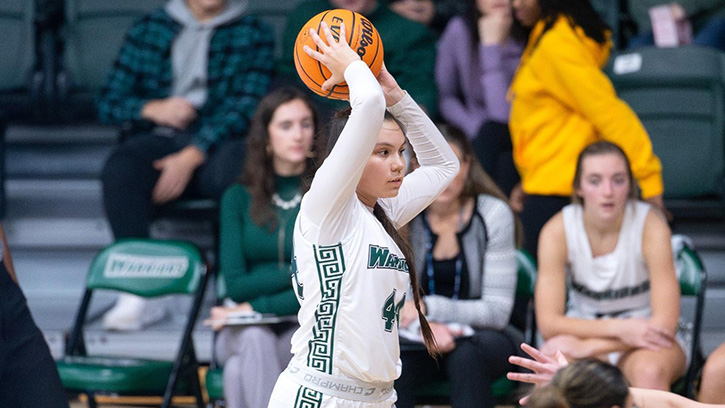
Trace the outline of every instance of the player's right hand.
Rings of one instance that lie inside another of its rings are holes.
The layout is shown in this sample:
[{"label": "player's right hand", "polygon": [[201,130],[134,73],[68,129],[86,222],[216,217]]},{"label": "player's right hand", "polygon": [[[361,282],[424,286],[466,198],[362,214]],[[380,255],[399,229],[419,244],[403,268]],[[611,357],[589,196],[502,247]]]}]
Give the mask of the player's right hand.
[{"label": "player's right hand", "polygon": [[310,29],[310,34],[321,53],[305,45],[303,49],[309,56],[320,62],[328,68],[332,75],[325,81],[321,87],[322,90],[326,91],[330,90],[333,86],[344,81],[344,73],[346,68],[353,62],[361,60],[359,56],[349,45],[345,40],[347,37],[344,23],[340,23],[340,32],[339,37],[341,41],[335,40],[334,36],[326,23],[322,21],[321,26],[321,30],[327,42],[322,39],[314,29]]}]

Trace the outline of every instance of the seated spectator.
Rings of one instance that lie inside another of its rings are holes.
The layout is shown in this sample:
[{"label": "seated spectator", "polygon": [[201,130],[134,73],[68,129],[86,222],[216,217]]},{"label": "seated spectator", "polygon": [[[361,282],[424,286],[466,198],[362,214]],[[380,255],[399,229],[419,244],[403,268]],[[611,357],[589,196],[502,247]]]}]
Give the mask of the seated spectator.
[{"label": "seated spectator", "polygon": [[[409,234],[414,255],[415,266],[424,295],[425,312],[442,356],[436,362],[421,345],[419,350],[401,350],[402,374],[395,384],[398,397],[397,408],[412,408],[414,404],[413,390],[418,386],[438,378],[450,378],[452,407],[494,407],[495,401],[491,389],[491,383],[511,369],[507,360],[524,336],[508,324],[514,303],[517,276],[517,266],[515,256],[517,236],[520,231],[506,198],[480,166],[466,137],[458,129],[448,128],[442,132],[461,163],[458,174],[445,191],[422,213],[409,223]],[[402,336],[406,331],[418,334],[417,313],[412,300],[407,300],[402,310],[400,324]]]},{"label": "seated spectator", "polygon": [[[404,18],[392,11],[380,0],[308,0],[300,3],[293,12],[289,14],[284,35],[282,61],[277,71],[288,80],[301,84],[296,73],[293,58],[294,43],[300,30],[310,18],[325,10],[337,8],[342,8],[360,13],[370,19],[382,38],[384,49],[384,59],[386,67],[404,90],[408,91],[415,100],[426,109],[430,117],[435,117],[437,109],[436,92],[434,80],[435,48],[435,37],[432,32],[422,25]],[[323,118],[327,119],[332,110],[349,106],[346,102],[332,100],[314,96],[315,102],[326,111]]]},{"label": "seated spectator", "polygon": [[680,0],[676,1],[666,0],[629,0],[629,10],[639,29],[639,34],[629,39],[628,48],[635,48],[641,46],[654,45],[654,39],[649,11],[652,7],[663,5],[669,5],[676,20],[688,20],[692,26],[693,32],[693,44],[703,46],[712,47],[725,52],[725,3],[721,0]]},{"label": "seated spectator", "polygon": [[444,29],[452,17],[461,14],[465,11],[465,4],[459,0],[389,0],[389,7],[395,12],[408,19],[422,24],[428,27],[437,33],[441,33]]},{"label": "seated spectator", "polygon": [[704,366],[698,396],[698,400],[705,403],[718,404],[725,404],[725,387],[722,385],[725,380],[725,342],[714,351],[709,355]]},{"label": "seated spectator", "polygon": [[[256,18],[245,14],[247,0],[170,0],[166,5],[138,21],[130,30],[98,103],[101,121],[130,127],[130,135],[110,154],[102,174],[104,207],[115,238],[147,237],[155,208],[182,197],[220,197],[225,188],[234,182],[243,156],[243,138],[248,130],[249,122],[259,100],[267,91],[274,65],[272,30]],[[161,318],[165,312],[157,308],[147,308],[148,302],[131,295],[120,297],[115,307],[104,316],[104,326],[109,329],[134,330]]]},{"label": "seated spectator", "polygon": [[[508,128],[510,107],[506,95],[523,50],[525,35],[523,28],[513,19],[509,0],[466,0],[467,9],[465,14],[452,19],[446,28],[438,43],[436,66],[436,81],[439,93],[439,107],[442,117],[449,123],[463,130],[473,143],[473,147],[484,169],[508,195],[519,180],[512,158],[511,137]],[[503,160],[503,166],[498,165]]]},{"label": "seated spectator", "polygon": [[656,408],[664,407],[677,408],[692,408],[723,407],[723,405],[712,405],[699,403],[667,391],[644,389],[630,387],[620,370],[616,367],[600,360],[590,359],[569,364],[565,358],[561,357],[556,359],[546,356],[536,349],[526,344],[522,344],[522,349],[534,358],[533,360],[511,355],[511,363],[533,371],[533,374],[512,372],[508,374],[509,379],[535,384],[537,388],[531,396],[523,398],[521,404],[534,408]]},{"label": "seated spectator", "polygon": [[[226,289],[229,305],[211,308],[211,319],[223,322],[231,313],[252,312],[292,315],[297,313],[299,306],[290,278],[290,263],[292,251],[292,233],[301,200],[314,171],[314,164],[310,157],[318,121],[315,109],[308,97],[296,88],[281,88],[272,92],[262,100],[252,121],[247,139],[247,158],[240,182],[228,188],[224,194],[221,205],[220,268],[219,277]],[[291,359],[290,346],[291,336],[300,325],[294,323],[284,323],[271,326],[223,327],[217,324],[213,328],[222,330],[216,340],[216,353],[223,365],[224,391],[227,408],[266,407],[276,380]]]},{"label": "seated spectator", "polygon": [[634,387],[665,390],[686,371],[685,343],[678,329],[680,293],[671,250],[671,234],[663,215],[651,206],[638,200],[630,165],[625,153],[614,143],[601,141],[584,148],[577,161],[573,185],[573,203],[554,216],[543,228],[539,241],[539,260],[535,294],[536,316],[538,327],[545,340],[541,350],[551,356],[559,349],[570,359],[601,358],[618,366]]},{"label": "seated spectator", "polygon": [[609,140],[621,146],[632,161],[632,168],[646,201],[664,210],[662,198],[663,188],[660,162],[653,152],[648,134],[631,108],[618,98],[610,81],[601,69],[607,61],[611,49],[610,30],[592,7],[588,0],[513,0],[515,18],[525,27],[533,27],[519,67],[510,88],[511,107],[510,128],[515,162],[522,181],[520,188],[515,188],[512,194],[512,204],[516,210],[524,209],[520,215],[524,228],[525,248],[536,256],[538,236],[543,224],[570,201],[576,156],[588,145],[598,140]]},{"label": "seated spectator", "polygon": [[0,224],[0,407],[33,408],[37,407],[58,408],[68,408],[68,401],[54,362],[43,334],[36,325],[32,317],[25,298],[18,284],[10,252],[2,226]]}]

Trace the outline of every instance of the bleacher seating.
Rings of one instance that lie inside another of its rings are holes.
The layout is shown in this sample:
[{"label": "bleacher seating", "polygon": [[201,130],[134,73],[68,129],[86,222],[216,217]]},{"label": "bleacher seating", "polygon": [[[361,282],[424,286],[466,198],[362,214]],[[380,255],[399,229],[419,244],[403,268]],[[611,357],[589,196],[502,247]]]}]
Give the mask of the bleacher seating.
[{"label": "bleacher seating", "polygon": [[64,32],[63,67],[58,76],[58,91],[63,105],[70,108],[64,112],[65,117],[72,116],[78,118],[96,118],[93,100],[104,84],[109,71],[117,56],[126,33],[134,22],[152,10],[163,5],[165,0],[66,0]]},{"label": "bleacher seating", "polygon": [[665,49],[650,47],[620,53],[614,56],[607,70],[620,97],[628,103],[637,114],[650,135],[654,150],[662,162],[666,204],[667,208],[676,215],[691,216],[723,216],[725,207],[723,192],[725,185],[724,173],[725,167],[725,54],[714,49],[692,46]]},{"label": "bleacher seating", "polygon": [[0,38],[4,38],[0,45],[0,55],[4,55],[0,60],[0,91],[4,92],[22,90],[26,88],[28,84],[29,76],[34,65],[35,36],[34,25],[34,2],[25,0],[5,0],[0,3]]}]

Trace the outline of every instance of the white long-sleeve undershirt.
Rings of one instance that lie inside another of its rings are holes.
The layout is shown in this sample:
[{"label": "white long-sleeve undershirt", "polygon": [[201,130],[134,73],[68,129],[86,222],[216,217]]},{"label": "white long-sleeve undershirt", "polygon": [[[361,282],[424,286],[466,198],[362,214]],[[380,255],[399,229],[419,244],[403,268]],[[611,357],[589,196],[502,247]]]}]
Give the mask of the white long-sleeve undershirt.
[{"label": "white long-sleeve undershirt", "polygon": [[[351,114],[340,136],[330,154],[315,175],[310,189],[303,199],[301,210],[302,220],[301,229],[306,239],[321,244],[335,244],[349,233],[350,223],[345,221],[357,199],[356,190],[366,164],[375,146],[383,123],[385,100],[382,90],[369,68],[361,60],[348,65],[344,75],[350,90]],[[421,166],[404,179],[397,197],[380,199],[378,201],[398,228],[404,225],[431,203],[447,186],[458,172],[459,164],[456,156],[437,128],[407,93],[402,100],[387,109],[406,127],[407,135]]]}]

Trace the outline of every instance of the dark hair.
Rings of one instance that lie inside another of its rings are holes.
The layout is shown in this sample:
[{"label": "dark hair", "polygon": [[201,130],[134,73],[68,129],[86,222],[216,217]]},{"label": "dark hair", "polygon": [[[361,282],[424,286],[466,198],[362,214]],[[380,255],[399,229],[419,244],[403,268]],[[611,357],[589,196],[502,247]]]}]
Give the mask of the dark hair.
[{"label": "dark hair", "polygon": [[544,32],[548,31],[556,22],[559,16],[563,14],[567,17],[571,25],[581,27],[586,35],[601,45],[608,42],[611,29],[594,9],[589,0],[538,0],[541,11],[541,19],[545,21],[545,25]]},{"label": "dark hair", "polygon": [[638,198],[638,189],[631,168],[630,162],[626,154],[617,144],[607,141],[598,141],[587,146],[579,155],[577,160],[573,183],[572,202],[581,204],[583,199],[576,194],[576,190],[581,187],[582,167],[583,160],[588,157],[593,156],[609,154],[614,154],[620,156],[624,161],[630,185],[628,195],[629,199],[634,199]]},{"label": "dark hair", "polygon": [[[239,178],[239,182],[246,186],[252,199],[250,209],[252,219],[254,223],[260,226],[266,225],[273,230],[276,226],[276,219],[271,202],[271,198],[275,191],[275,183],[276,179],[271,156],[267,151],[269,136],[268,127],[277,109],[282,105],[295,100],[302,100],[312,113],[315,131],[319,130],[319,115],[310,98],[298,88],[287,87],[274,90],[263,98],[259,103],[251,122],[247,138],[244,168]],[[302,176],[303,180],[311,178],[315,170],[314,161],[309,158]],[[303,182],[303,193],[310,187]]]},{"label": "dark hair", "polygon": [[629,393],[628,384],[621,371],[613,365],[594,359],[575,362],[559,370],[550,384],[537,390],[530,397],[526,407],[537,408],[608,408],[614,406],[625,407]]},{"label": "dark hair", "polygon": [[[436,359],[439,354],[439,351],[432,333],[430,326],[420,308],[421,297],[420,294],[420,288],[413,260],[414,259],[413,252],[406,238],[401,235],[380,204],[376,202],[373,208],[373,214],[394,241],[401,251],[407,263],[408,268],[408,272],[411,282],[414,303],[417,310],[424,342],[429,354]],[[346,108],[335,113],[328,124],[328,137],[323,142],[324,146],[320,145],[316,151],[319,153],[318,162],[320,165],[329,154],[336,143],[349,118],[351,112],[351,108]],[[406,130],[403,124],[386,110],[384,120],[394,121],[400,128],[405,135]]]},{"label": "dark hair", "polygon": [[[454,145],[460,149],[463,155],[463,160],[470,163],[468,172],[461,195],[464,198],[474,198],[480,194],[485,194],[493,196],[501,200],[509,206],[508,198],[484,169],[478,160],[473,150],[471,143],[461,130],[456,127],[449,125],[440,125],[439,128],[446,141],[450,144]],[[523,228],[519,219],[513,211],[514,216],[515,234],[517,248],[521,246],[523,242]]]},{"label": "dark hair", "polygon": [[[467,0],[466,3],[465,13],[461,15],[468,30],[473,40],[472,45],[472,50],[477,56],[479,48],[478,45],[481,40],[478,28],[478,21],[484,14],[479,10],[476,0]],[[525,43],[529,35],[530,29],[523,26],[517,19],[513,18],[509,36],[518,42]]]}]

